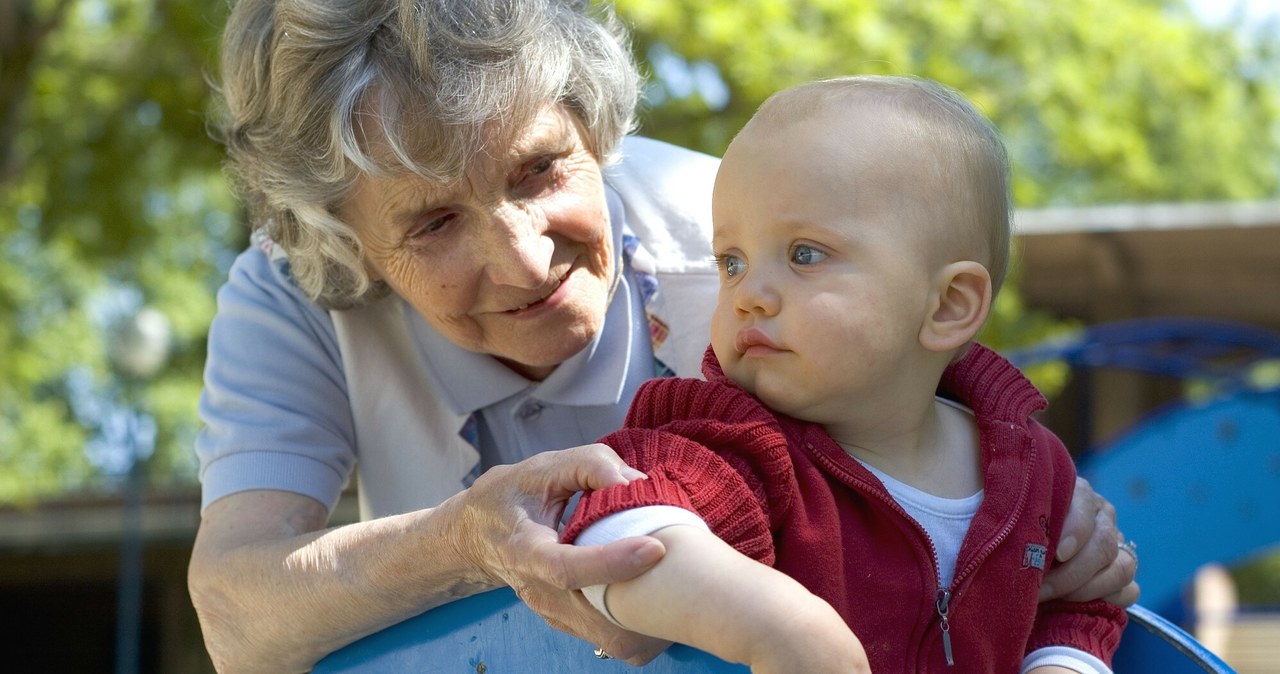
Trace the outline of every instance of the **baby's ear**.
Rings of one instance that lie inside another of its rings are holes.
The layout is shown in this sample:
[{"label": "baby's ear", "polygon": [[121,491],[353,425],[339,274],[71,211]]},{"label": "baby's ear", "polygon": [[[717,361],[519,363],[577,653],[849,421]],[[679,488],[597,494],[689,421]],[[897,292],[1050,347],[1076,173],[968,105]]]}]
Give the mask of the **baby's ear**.
[{"label": "baby's ear", "polygon": [[984,265],[973,261],[961,261],[948,264],[935,275],[930,298],[930,312],[921,328],[919,337],[921,345],[930,351],[941,352],[954,350],[964,346],[974,338],[983,325],[989,312],[993,294],[990,274]]}]

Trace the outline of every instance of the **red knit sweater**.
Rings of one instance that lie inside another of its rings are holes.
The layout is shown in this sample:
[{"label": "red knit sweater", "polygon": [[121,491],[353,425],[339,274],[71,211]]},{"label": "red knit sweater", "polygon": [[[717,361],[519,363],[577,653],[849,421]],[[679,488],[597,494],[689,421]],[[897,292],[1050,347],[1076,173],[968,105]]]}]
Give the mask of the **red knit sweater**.
[{"label": "red knit sweater", "polygon": [[[1051,564],[1074,488],[1074,463],[1058,438],[1029,417],[1045,405],[1044,399],[1011,363],[977,344],[963,360],[946,370],[938,393],[973,408],[980,434],[985,497],[963,542],[950,588],[939,588],[934,548],[925,531],[898,505],[879,480],[846,453],[819,426],[772,413],[724,375],[710,349],[702,366],[708,381],[668,378],[648,381],[636,395],[623,428],[601,439],[651,478],[584,495],[562,537],[571,542],[588,525],[609,514],[644,505],[678,505],[699,514],[717,535],[745,554],[785,572],[833,605],[861,640],[875,672],[1017,672],[1026,652],[1049,645],[1073,646],[1109,663],[1126,622],[1123,610],[1105,603],[1036,602],[1045,567]],[[946,665],[939,604],[946,597],[954,667]]]}]

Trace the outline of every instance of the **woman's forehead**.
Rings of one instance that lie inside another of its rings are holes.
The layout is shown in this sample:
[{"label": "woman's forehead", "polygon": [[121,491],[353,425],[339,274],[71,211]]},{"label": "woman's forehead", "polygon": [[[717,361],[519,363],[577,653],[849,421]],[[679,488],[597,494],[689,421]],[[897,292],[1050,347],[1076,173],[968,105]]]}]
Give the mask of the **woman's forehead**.
[{"label": "woman's forehead", "polygon": [[376,103],[368,102],[356,114],[356,128],[359,148],[365,160],[356,162],[372,168],[369,172],[394,176],[409,173],[443,185],[479,178],[539,152],[568,150],[574,143],[583,143],[583,136],[574,115],[562,104],[549,105],[527,119],[503,115],[480,125],[455,125],[410,112],[379,109]]},{"label": "woman's forehead", "polygon": [[384,155],[384,171],[377,175],[363,175],[350,201],[365,201],[380,213],[377,219],[401,227],[413,222],[422,209],[464,199],[477,192],[485,193],[504,187],[512,172],[543,156],[586,150],[577,119],[562,106],[552,106],[543,111],[530,123],[515,132],[495,132],[488,135],[489,142],[453,175],[434,173],[424,174],[396,158],[387,140],[383,140],[378,152]]}]

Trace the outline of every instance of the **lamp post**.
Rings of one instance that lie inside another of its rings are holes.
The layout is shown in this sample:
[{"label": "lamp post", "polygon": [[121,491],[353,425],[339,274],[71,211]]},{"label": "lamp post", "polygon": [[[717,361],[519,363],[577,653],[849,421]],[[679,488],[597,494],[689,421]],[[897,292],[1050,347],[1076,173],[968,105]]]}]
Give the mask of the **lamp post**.
[{"label": "lamp post", "polygon": [[160,371],[166,362],[170,346],[169,323],[164,314],[153,308],[145,307],[115,322],[110,332],[109,356],[121,386],[126,428],[124,437],[128,454],[128,468],[124,483],[124,500],[118,583],[116,647],[116,674],[135,674],[139,671],[143,585],[142,497],[145,474],[145,462],[154,448],[154,433],[142,433],[140,428],[145,416],[134,408],[136,389]]}]

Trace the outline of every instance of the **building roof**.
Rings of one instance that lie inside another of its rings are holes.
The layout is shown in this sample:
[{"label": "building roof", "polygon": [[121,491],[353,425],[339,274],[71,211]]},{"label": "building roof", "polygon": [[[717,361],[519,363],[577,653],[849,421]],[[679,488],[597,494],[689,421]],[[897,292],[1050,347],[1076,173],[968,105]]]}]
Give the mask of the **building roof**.
[{"label": "building roof", "polygon": [[1160,316],[1199,317],[1240,321],[1280,332],[1280,201],[1129,205],[1021,210],[1015,216],[1016,247],[1014,256],[1020,288],[1028,305],[1095,324],[1127,318]]}]

